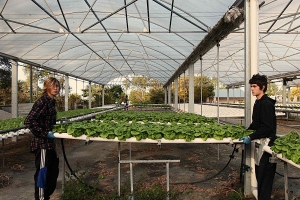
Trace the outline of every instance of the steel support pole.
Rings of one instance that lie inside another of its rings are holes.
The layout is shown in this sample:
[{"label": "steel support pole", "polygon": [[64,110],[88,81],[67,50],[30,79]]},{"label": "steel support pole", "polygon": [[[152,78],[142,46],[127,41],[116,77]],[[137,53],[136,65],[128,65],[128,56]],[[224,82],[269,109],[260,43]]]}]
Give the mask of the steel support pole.
[{"label": "steel support pole", "polygon": [[65,76],[65,111],[68,111],[68,103],[69,97],[68,99],[69,95],[69,76]]},{"label": "steel support pole", "polygon": [[91,89],[91,82],[89,82],[88,89],[89,87],[89,91],[88,98],[89,104],[88,108],[91,109],[92,108],[91,103],[92,94]]},{"label": "steel support pole", "polygon": [[289,191],[288,184],[288,166],[287,162],[284,162],[284,186],[285,196],[285,200],[289,200],[289,194],[288,196]]},{"label": "steel support pole", "polygon": [[120,142],[118,142],[118,194],[120,197],[121,190],[120,192],[121,178],[121,168],[120,170],[121,165],[120,160],[121,160],[120,147]]},{"label": "steel support pole", "polygon": [[[62,178],[62,194],[64,190],[65,180],[65,162],[66,162],[64,157],[63,155],[64,160],[63,158],[62,167],[62,173],[63,171]],[[61,142],[64,143],[64,139],[62,137]]]},{"label": "steel support pole", "polygon": [[[219,109],[220,111],[219,104],[219,56],[220,44],[218,40],[217,43],[217,121],[219,124],[220,118],[219,120],[220,116],[220,112]],[[220,158],[220,146],[221,145],[217,144],[217,157],[219,161]]]},{"label": "steel support pole", "polygon": [[169,200],[169,164],[167,161],[166,166],[166,178],[167,180],[166,179],[167,185],[167,200]]},{"label": "steel support pole", "polygon": [[218,40],[217,43],[217,86],[216,84],[217,88],[216,88],[217,90],[217,121],[219,124],[219,53],[220,45]]},{"label": "steel support pole", "polygon": [[189,95],[188,112],[191,113],[195,113],[194,108],[194,64],[190,64],[189,69]]},{"label": "steel support pole", "polygon": [[[178,91],[178,101],[179,102],[178,105],[178,109],[181,110],[181,103],[180,105],[181,101],[180,103],[180,96]],[[180,81],[180,74],[178,77],[178,90],[179,92],[180,90],[180,86],[181,88]]]},{"label": "steel support pole", "polygon": [[168,104],[171,105],[171,92],[172,82],[171,82],[168,87]]},{"label": "steel support pole", "polygon": [[164,88],[164,95],[165,99],[164,97],[164,103],[167,104],[168,103],[167,100],[167,88]]},{"label": "steel support pole", "polygon": [[185,109],[186,97],[186,90],[185,77],[185,71],[184,73],[183,84],[184,98],[184,102],[183,100],[184,106],[184,111],[185,113]]},{"label": "steel support pole", "polygon": [[178,109],[178,79],[175,78],[174,81],[174,108]]},{"label": "steel support pole", "polygon": [[102,85],[102,108],[105,104],[104,100],[105,100],[104,96],[105,92],[105,87],[106,86]]},{"label": "steel support pole", "polygon": [[286,92],[287,86],[288,85],[284,84],[283,84],[282,88],[283,86],[282,95],[282,102],[283,106],[286,106]]},{"label": "steel support pole", "polygon": [[33,77],[33,73],[32,66],[30,66],[30,103],[34,102],[33,101],[33,94],[32,96],[33,92],[32,93],[33,90],[33,85],[32,81]]},{"label": "steel support pole", "polygon": [[[244,11],[245,9],[245,32],[244,39],[245,49],[244,53],[245,61],[245,127],[247,128],[251,124],[252,110],[255,101],[255,97],[251,96],[251,90],[250,86],[248,82],[252,75],[257,73],[258,69],[258,0],[245,0]],[[253,165],[254,161],[251,157],[251,151],[254,151],[254,144],[250,145],[244,145],[245,151],[245,165],[251,169],[246,171],[244,175],[244,195],[247,197],[252,197],[258,194],[256,189],[257,185],[255,178],[255,168]]]},{"label": "steel support pole", "polygon": [[17,118],[18,116],[18,62],[14,60],[10,63],[12,63],[12,68],[11,87],[11,110],[12,118]]},{"label": "steel support pole", "polygon": [[131,200],[134,200],[133,185],[133,165],[131,161],[130,163],[130,180],[131,194]]},{"label": "steel support pole", "polygon": [[2,138],[2,165],[4,168],[5,164],[5,154],[4,151],[5,153],[4,145],[4,141]]},{"label": "steel support pole", "polygon": [[202,75],[203,77],[202,66],[202,56],[200,56],[200,75],[201,73],[200,79],[201,89],[200,87],[201,92],[200,90],[200,97],[201,95],[200,99],[201,97],[200,101],[201,105],[200,103],[201,107],[201,113],[200,113],[202,117],[203,105],[203,79]]}]

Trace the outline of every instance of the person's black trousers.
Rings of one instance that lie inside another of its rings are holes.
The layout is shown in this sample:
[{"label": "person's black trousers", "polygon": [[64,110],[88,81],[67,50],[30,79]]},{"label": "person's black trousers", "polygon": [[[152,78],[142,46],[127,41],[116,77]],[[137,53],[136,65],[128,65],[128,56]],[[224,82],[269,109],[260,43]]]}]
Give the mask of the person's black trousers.
[{"label": "person's black trousers", "polygon": [[256,165],[255,167],[256,175],[258,190],[258,200],[270,200],[272,191],[273,182],[276,170],[276,163],[271,163],[269,162],[269,158],[273,156],[272,155],[266,152],[264,152],[259,162],[259,166]]},{"label": "person's black trousers", "polygon": [[[35,185],[35,200],[49,200],[51,195],[54,191],[56,187],[57,180],[59,172],[59,159],[57,156],[56,152],[53,150],[50,150],[40,149],[36,151],[35,157],[35,161],[36,171],[34,175]],[[38,178],[39,172],[41,167],[46,167],[47,169],[45,185],[45,187],[43,188],[38,187]]]}]

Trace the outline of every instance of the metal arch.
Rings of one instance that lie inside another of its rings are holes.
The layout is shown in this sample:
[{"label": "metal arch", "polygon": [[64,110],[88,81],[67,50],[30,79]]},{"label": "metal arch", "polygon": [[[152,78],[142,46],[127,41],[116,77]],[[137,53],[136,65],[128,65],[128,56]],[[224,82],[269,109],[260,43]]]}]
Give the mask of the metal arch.
[{"label": "metal arch", "polygon": [[[284,17],[279,17],[277,20],[277,21],[280,20],[294,16],[295,18],[295,16],[300,14],[300,12],[296,12],[296,13],[291,14],[283,16]],[[273,22],[277,19],[271,19],[271,20],[260,22],[259,25],[262,25],[267,24],[271,22]],[[241,33],[237,31],[244,30],[244,27],[240,28],[239,28],[233,31],[236,33]],[[267,35],[274,33],[272,34],[274,34],[276,30],[277,30],[283,27],[282,25],[281,27],[276,29],[271,32],[270,31]],[[293,21],[297,20],[298,19],[300,18],[298,17],[295,19],[294,17]],[[284,25],[284,26],[290,23],[291,22],[289,22]],[[264,33],[265,35],[265,32],[261,32],[259,33]],[[287,33],[291,33],[289,32],[284,32]],[[297,32],[296,34],[298,34]]]},{"label": "metal arch", "polygon": [[300,70],[300,68],[296,66],[288,61],[284,61],[286,62],[293,66],[294,67],[298,70]]},{"label": "metal arch", "polygon": [[52,38],[48,40],[44,41],[38,45],[35,46],[31,49],[23,54],[21,57],[23,57],[29,53],[30,52],[42,45],[50,41],[58,38],[61,37],[60,34],[59,36]]},{"label": "metal arch", "polygon": [[[226,61],[229,57],[231,57],[240,51],[244,50],[244,48],[242,48],[240,49],[235,52],[220,60],[219,59],[220,64],[222,61]],[[206,68],[204,71],[205,71],[213,67],[214,67],[215,64],[213,64],[216,59],[216,57],[212,62],[211,66]]]},{"label": "metal arch", "polygon": [[[71,61],[66,64],[61,66],[59,69],[64,68],[62,67],[67,67],[67,65],[68,65],[72,62],[74,62],[78,59],[72,59]],[[63,52],[66,52],[71,49],[78,48],[78,47],[82,46],[81,44],[80,46],[75,46],[70,48],[70,49],[67,49]],[[72,73],[78,69],[79,68],[83,66],[82,64],[81,66],[79,66],[75,69],[70,72],[71,73]],[[88,55],[89,53],[85,54],[84,54],[79,57],[82,57]],[[127,49],[135,52],[139,52],[140,51],[131,50],[133,49]],[[57,54],[52,57],[53,58],[54,58],[58,56],[60,54]],[[153,49],[149,47],[145,47],[151,49],[154,51],[156,51],[158,50]],[[52,60],[53,59],[48,59],[48,60],[43,63],[45,63]],[[176,68],[172,67],[169,63],[165,63],[170,66],[174,69]],[[157,56],[152,55],[150,56],[155,58]],[[152,59],[150,61],[155,63]],[[170,60],[176,61],[174,60],[170,58]],[[125,42],[120,42],[123,43],[127,43]],[[129,43],[132,44],[136,44],[134,43]],[[160,53],[161,55],[162,53],[158,51]],[[161,61],[165,62],[162,60],[161,60]],[[92,44],[91,42],[90,44]],[[141,51],[140,53],[142,53]]]},{"label": "metal arch", "polygon": [[161,43],[170,48],[171,49],[172,49],[184,57],[186,57],[186,56],[176,49],[162,41],[152,37],[148,35],[141,34],[139,35],[144,35],[142,36],[147,37],[159,42],[160,43]]},{"label": "metal arch", "polygon": [[[203,25],[208,29],[210,29],[210,27],[203,22],[192,15],[179,7],[178,8],[175,4],[174,6],[175,8],[181,11],[189,16]],[[164,0],[159,0],[165,3],[170,5],[170,3]],[[175,0],[172,0],[172,5],[174,1]]]},{"label": "metal arch", "polygon": [[[294,14],[293,19],[292,19],[289,27],[287,33],[289,33],[289,32],[294,30],[295,29],[294,27],[291,31],[291,27],[293,23],[295,20],[296,14]],[[295,13],[297,13],[298,12],[300,8],[300,3],[297,10]],[[298,25],[298,27],[299,27],[299,26]],[[296,26],[296,28],[297,28],[297,27]]]},{"label": "metal arch", "polygon": [[149,11],[150,13],[149,8],[149,0],[147,0],[147,8],[148,22],[148,33],[152,32],[149,30],[151,30],[150,27],[150,15]]},{"label": "metal arch", "polygon": [[278,19],[288,7],[291,3],[293,0],[290,0],[283,10],[281,12],[279,15],[272,24],[267,31],[267,34],[270,30],[274,25],[277,21]]},{"label": "metal arch", "polygon": [[[58,69],[60,69],[67,66],[68,64],[72,62],[78,60],[76,59],[69,59],[68,58],[69,62],[63,65]],[[51,58],[46,60],[43,64],[49,61],[51,61],[56,57],[59,55],[57,54],[55,55]],[[73,49],[78,47],[80,46],[75,46],[69,49],[67,49],[63,52],[66,52],[71,49]],[[92,52],[89,52],[80,56],[78,57],[82,57],[91,53]],[[72,73],[74,71],[73,69]],[[77,69],[76,67],[75,69]]]},{"label": "metal arch", "polygon": [[103,65],[102,69],[99,70],[99,76],[101,76],[104,69],[106,65],[106,63],[104,63],[104,67]]},{"label": "metal arch", "polygon": [[[170,32],[177,36],[181,38],[185,41],[193,46],[195,45],[193,43],[189,41],[185,38],[182,36],[177,33],[179,32]],[[167,28],[160,25],[156,23],[152,22],[151,23],[163,29],[168,30]],[[131,18],[140,19],[141,19],[143,24],[144,24],[144,19],[143,19],[140,17],[130,16]],[[144,33],[144,31],[142,32],[129,32],[132,33]],[[118,14],[121,15],[125,15],[123,14]],[[80,32],[83,33],[83,31]],[[127,17],[126,15],[125,17]],[[111,31],[110,33],[112,33]]]},{"label": "metal arch", "polygon": [[[97,55],[103,60],[112,68],[117,71],[108,61],[101,56],[85,43],[73,33],[68,30],[63,24],[56,19],[40,5],[34,0],[32,0],[35,4],[45,12],[53,19],[64,28],[71,34],[79,41],[82,43],[93,52]],[[119,72],[121,76],[123,75]],[[130,81],[129,79],[128,81]]]},{"label": "metal arch", "polygon": [[267,59],[268,57],[269,62],[263,63],[267,65],[269,64],[269,65],[274,71],[278,72],[280,71],[276,70],[272,64],[272,62],[269,57],[267,53],[266,52]]},{"label": "metal arch", "polygon": [[[177,36],[181,38],[185,41],[193,46],[194,46],[194,44],[183,37],[176,32],[170,32]],[[163,29],[167,30],[167,28],[162,26],[156,23],[152,22],[151,23]],[[132,18],[141,19],[143,18],[138,18],[134,16],[131,16]],[[140,33],[141,34],[145,32],[133,32],[136,33]],[[142,20],[143,22],[144,25],[144,21],[143,20],[145,19]]]},{"label": "metal arch", "polygon": [[270,20],[259,23],[259,25],[267,24],[268,23],[276,21],[275,20],[279,21],[277,20],[280,20],[294,16],[298,15],[299,13],[300,15],[300,12],[296,12],[296,13],[291,14],[280,17],[276,19],[272,19]]},{"label": "metal arch", "polygon": [[[300,54],[300,52],[293,54],[284,58],[279,58],[275,60],[273,60],[273,62],[276,61],[278,61],[286,58],[289,57]],[[263,63],[261,64],[264,64],[269,63],[267,62]],[[284,59],[284,61],[285,61],[285,60]]]},{"label": "metal arch", "polygon": [[[261,38],[264,38],[268,36],[269,34],[274,33],[276,33],[274,32],[289,24],[290,22],[290,21],[286,23],[274,30],[270,33],[271,32],[267,33],[264,37]],[[292,19],[295,20],[296,20],[300,18],[300,17],[299,15],[296,19]]]},{"label": "metal arch", "polygon": [[170,17],[169,30],[169,34],[171,30],[172,20],[173,10],[174,4],[174,0],[172,0],[171,11]]},{"label": "metal arch", "polygon": [[[185,41],[193,46],[195,45],[191,42],[187,40],[187,39],[180,35],[176,32],[170,32],[177,36],[181,38]],[[162,28],[163,29],[168,30],[167,28],[160,25],[156,23],[152,22],[151,23],[157,26]],[[129,16],[133,18],[142,20],[143,25],[144,23],[144,19],[140,17],[131,16]],[[141,34],[145,32],[131,32],[134,33],[139,33]],[[118,14],[121,15],[123,14]],[[204,32],[206,32],[205,30]]]},{"label": "metal arch", "polygon": [[153,0],[153,1],[166,9],[174,13],[178,16],[180,17],[191,24],[204,31],[205,32],[206,32],[208,31],[203,28],[199,26],[190,20],[186,18],[177,12],[173,10],[169,10],[171,9],[167,7],[161,3],[156,0]]},{"label": "metal arch", "polygon": [[[18,24],[25,26],[31,27],[34,28],[43,30],[55,33],[59,33],[60,32],[49,29],[44,28],[32,25],[23,23],[22,22],[18,22],[13,20],[7,19],[2,17],[1,19],[0,17],[0,20],[2,20],[6,22],[10,22]],[[44,19],[40,19],[32,22],[29,23],[33,23]],[[16,27],[16,30],[20,28],[22,27],[18,27],[17,29]],[[15,33],[16,33],[14,29],[13,31]]]},{"label": "metal arch", "polygon": [[[224,58],[221,60],[220,61],[220,62],[225,61],[230,57],[231,57],[237,53],[243,50],[245,48],[242,48],[240,49]],[[289,56],[288,57],[293,56],[299,54],[300,54],[300,52],[298,53],[296,53]],[[276,60],[278,60],[286,58],[287,57],[281,57],[283,58],[279,58]],[[285,45],[278,43],[271,43],[274,44],[283,45],[283,46]],[[206,69],[206,70],[210,69],[212,66],[207,68]],[[298,49],[292,48],[294,49],[298,51],[300,50]],[[290,46],[284,46],[286,47],[291,48]],[[273,54],[269,51],[271,55]],[[266,64],[267,62],[266,63],[262,63],[262,64]],[[211,64],[214,65],[216,64]],[[276,61],[275,59],[274,61]]]},{"label": "metal arch", "polygon": [[[71,73],[78,71],[76,70],[78,69],[87,64],[83,64],[79,66],[78,67],[71,71]],[[64,67],[68,67],[66,66],[75,60],[73,60],[71,61],[65,65],[64,66]],[[106,63],[102,63],[96,66],[104,65],[104,67]],[[93,62],[93,61],[92,60],[92,62]]]},{"label": "metal arch", "polygon": [[[139,35],[137,33],[136,35],[138,38],[140,43],[144,50],[145,55],[146,53],[147,58],[149,58],[149,56],[141,40],[140,39]],[[144,59],[143,59],[145,64],[146,64]],[[147,65],[147,67],[148,67],[148,66]]]},{"label": "metal arch", "polygon": [[4,17],[3,17],[2,13],[0,13],[1,19],[4,20],[4,21],[13,33],[17,33],[15,31],[10,25],[7,20],[6,21]]},{"label": "metal arch", "polygon": [[[127,33],[129,33],[129,29],[128,20],[127,10],[127,6],[123,9],[125,9],[125,15],[126,21]],[[126,4],[126,0],[124,0],[124,7]]]},{"label": "metal arch", "polygon": [[123,9],[127,7],[133,3],[134,3],[139,0],[132,0],[131,2],[118,9],[107,16],[103,18],[97,22],[93,24],[86,28],[82,31],[80,32],[82,33],[96,25],[101,22],[108,18],[117,13]]},{"label": "metal arch", "polygon": [[[70,75],[70,74],[63,71],[61,71],[47,67],[48,66],[41,65],[37,63],[35,63],[31,61],[25,60],[21,58],[10,55],[0,52],[0,56],[8,58],[12,60],[17,60],[15,61],[21,62],[25,64],[31,65],[32,66],[37,67],[51,71],[55,72],[53,73],[58,73],[64,75]],[[72,75],[72,77],[87,81],[91,81],[85,78],[81,77],[80,77],[76,75]],[[102,83],[98,83],[96,84],[100,84]]]},{"label": "metal arch", "polygon": [[[240,70],[239,67],[232,56],[230,56],[233,64],[234,64],[237,70]],[[229,70],[232,66],[232,65],[228,68],[228,72]],[[228,55],[230,55],[229,51],[227,51]]]},{"label": "metal arch", "polygon": [[[134,73],[134,72],[129,64],[120,50],[113,39],[111,37],[106,28],[101,21],[100,23],[102,27],[103,28],[110,39],[111,41],[117,49],[118,50],[120,54],[123,58],[130,69],[131,69],[132,73]],[[98,17],[91,6],[90,5],[87,0],[85,0],[86,3],[94,15],[99,22],[99,18]]]},{"label": "metal arch", "polygon": [[[144,47],[152,50],[158,52],[158,53],[163,55],[170,59],[171,60],[179,64],[177,61],[163,53],[162,52],[147,46],[144,46]],[[139,44],[131,42],[121,41],[120,42],[120,43],[124,43],[135,44],[141,46]],[[174,70],[176,68],[172,66],[171,66]],[[152,57],[156,57],[157,56],[151,55]],[[139,52],[138,50],[137,52]]]},{"label": "metal arch", "polygon": [[146,26],[144,21],[147,21],[143,19],[140,12],[135,3],[134,2],[135,9],[136,9],[139,16],[139,18],[136,18],[140,20],[141,20],[144,27],[145,30],[146,28]]},{"label": "metal arch", "polygon": [[[149,58],[149,55],[145,48],[145,47],[142,42],[138,34],[137,35],[137,36],[140,42],[142,47],[143,47],[144,51],[148,58]],[[147,64],[144,59],[144,62],[147,66]],[[174,62],[178,62],[176,61],[173,59]],[[156,56],[150,55],[154,57]],[[170,65],[168,63],[165,64]],[[153,50],[155,49],[150,48]],[[173,69],[175,69],[174,66]],[[171,59],[172,59],[172,58],[171,57]],[[171,67],[172,67],[172,66],[171,65]]]},{"label": "metal arch", "polygon": [[[6,0],[0,12],[1,19],[2,18],[4,18],[2,14],[3,11],[8,1],[9,0]],[[14,34],[15,32],[8,22],[4,20],[7,25],[11,30]]]},{"label": "metal arch", "polygon": [[0,13],[1,15],[3,11],[8,1],[9,0],[6,0],[4,4],[3,5],[2,9],[1,9]]},{"label": "metal arch", "polygon": [[[66,36],[64,41],[58,53],[58,55],[60,55],[64,46],[66,41],[68,40],[66,39],[70,36],[69,35],[68,33],[67,36]],[[58,57],[58,56],[57,55],[57,57]]]},{"label": "metal arch", "polygon": [[[166,73],[170,71],[168,70],[160,70],[162,69],[152,70],[151,69],[147,71],[150,71],[148,73],[150,74],[150,72],[157,71],[163,72],[167,75],[170,76],[170,74]],[[150,62],[148,65],[152,66],[152,65]],[[155,78],[154,76],[153,78]],[[152,76],[150,76],[150,77],[151,77]]]},{"label": "metal arch", "polygon": [[[173,66],[168,63],[164,62],[164,60],[162,59],[160,59],[153,55],[150,56],[153,57],[157,59],[157,60],[161,60],[162,62],[167,63],[165,64],[173,68],[174,70],[175,68]],[[161,54],[164,54],[162,53],[161,52],[156,50],[156,49],[151,48],[147,46],[144,48],[148,48]],[[134,44],[136,43],[122,41],[121,43],[125,43]],[[136,52],[138,52],[142,53],[142,52],[130,49],[128,49],[128,50]],[[170,59],[169,60],[175,61],[177,64],[178,62],[177,63],[174,59],[173,59],[169,57]],[[151,60],[152,62],[152,59],[148,59]],[[143,59],[142,57],[141,59]]]},{"label": "metal arch", "polygon": [[[275,42],[263,42],[266,43],[277,44],[279,46],[283,46],[287,48],[291,48],[291,49],[299,51],[299,52],[295,54],[299,54],[300,52],[300,47],[299,49],[295,48],[294,48],[290,46]],[[283,57],[281,59],[285,58],[287,57]],[[272,54],[271,52],[270,54]],[[293,55],[295,55],[294,53]]]},{"label": "metal arch", "polygon": [[60,3],[59,0],[57,0],[57,2],[58,4],[63,17],[67,27],[67,30],[69,30],[69,27],[66,19],[63,11]]},{"label": "metal arch", "polygon": [[[81,30],[81,26],[87,17],[90,11],[89,9],[87,12],[84,13],[86,13],[84,17],[82,19],[81,23],[79,25],[77,31],[78,29],[78,32],[82,33]],[[97,0],[94,0],[94,1],[91,7],[93,7]]]}]

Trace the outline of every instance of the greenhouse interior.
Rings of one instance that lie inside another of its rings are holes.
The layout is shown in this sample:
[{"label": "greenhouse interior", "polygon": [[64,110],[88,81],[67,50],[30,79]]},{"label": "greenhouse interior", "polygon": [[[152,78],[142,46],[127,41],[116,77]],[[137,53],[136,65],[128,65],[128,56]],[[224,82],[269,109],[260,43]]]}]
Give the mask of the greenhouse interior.
[{"label": "greenhouse interior", "polygon": [[[265,199],[258,196],[263,193],[256,173],[258,157],[266,153],[270,156],[269,163],[276,163],[277,167],[271,190],[270,199],[300,199],[299,181],[300,177],[300,119],[298,115],[300,111],[300,0],[188,0],[184,1],[166,0],[33,0],[29,1],[0,0],[0,138],[1,142],[0,187],[1,199],[34,199],[34,158],[30,152],[31,131],[24,123],[45,90],[44,82],[51,76],[59,81],[59,91],[55,98],[56,121],[52,131],[59,158],[59,174],[56,187],[51,199],[121,200],[126,199],[144,200],[177,199],[187,200],[218,199]],[[267,96],[275,101],[276,139],[273,146],[268,145],[270,138],[251,140],[250,135],[255,133],[250,129],[256,97],[253,93],[249,80],[256,74],[267,76]],[[244,137],[250,138],[250,144],[245,143]]]}]

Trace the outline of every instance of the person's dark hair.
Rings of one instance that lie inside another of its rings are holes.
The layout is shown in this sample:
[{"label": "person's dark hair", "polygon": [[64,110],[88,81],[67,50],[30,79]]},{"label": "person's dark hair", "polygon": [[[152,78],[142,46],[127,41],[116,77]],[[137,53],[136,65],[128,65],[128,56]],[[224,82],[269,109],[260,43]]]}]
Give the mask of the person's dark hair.
[{"label": "person's dark hair", "polygon": [[263,92],[266,92],[267,88],[268,80],[266,76],[265,75],[261,75],[258,73],[259,74],[254,74],[250,80],[249,79],[249,84],[257,84],[261,90],[263,87],[264,86],[265,86]]}]

